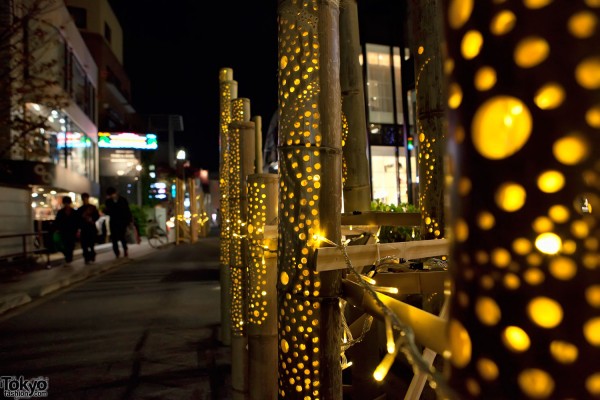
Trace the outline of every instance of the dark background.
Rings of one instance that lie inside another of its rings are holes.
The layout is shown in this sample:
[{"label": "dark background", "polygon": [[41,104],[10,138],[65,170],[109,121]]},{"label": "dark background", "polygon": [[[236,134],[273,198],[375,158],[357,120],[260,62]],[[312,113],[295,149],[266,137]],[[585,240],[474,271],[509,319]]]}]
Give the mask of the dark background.
[{"label": "dark background", "polygon": [[122,26],[124,37],[124,66],[132,83],[132,104],[139,114],[179,114],[183,116],[184,131],[175,133],[175,147],[185,147],[192,166],[217,171],[219,163],[219,69],[226,67],[233,68],[234,78],[238,83],[238,97],[250,98],[252,116],[262,116],[264,133],[277,106],[277,1],[223,1],[209,2],[194,0],[153,1],[143,0],[108,0]]},{"label": "dark background", "polygon": [[[197,0],[108,0],[121,24],[124,36],[124,66],[132,82],[132,104],[139,114],[179,114],[183,116],[184,131],[175,134],[175,147],[185,147],[193,167],[219,171],[219,93],[218,72],[223,67],[233,68],[234,78],[238,83],[238,97],[250,98],[252,116],[262,116],[263,135],[265,134],[271,117],[277,108],[277,0],[245,1],[219,1],[209,2]],[[367,42],[402,46],[402,32],[406,29],[405,2],[394,0],[358,0],[360,43]]]}]

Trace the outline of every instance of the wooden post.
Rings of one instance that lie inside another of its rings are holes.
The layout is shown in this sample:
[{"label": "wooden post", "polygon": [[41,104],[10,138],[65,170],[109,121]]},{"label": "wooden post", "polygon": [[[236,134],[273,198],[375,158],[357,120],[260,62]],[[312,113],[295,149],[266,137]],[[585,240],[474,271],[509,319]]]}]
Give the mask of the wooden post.
[{"label": "wooden post", "polygon": [[369,162],[367,156],[367,127],[365,111],[363,75],[362,69],[359,63],[359,56],[361,52],[358,21],[357,0],[344,0],[343,5],[340,9],[340,56],[341,60],[340,67],[340,82],[342,94],[342,110],[347,119],[348,129],[348,135],[343,148],[344,160],[347,172],[343,190],[344,212],[349,213],[356,211],[370,211],[371,193]]},{"label": "wooden post", "polygon": [[195,182],[195,178],[190,176],[187,180],[188,191],[190,202],[190,216],[191,214],[190,223],[190,242],[194,243],[198,241],[200,222],[200,211],[198,205],[198,201]]},{"label": "wooden post", "polygon": [[231,292],[230,253],[229,249],[231,235],[229,223],[230,218],[229,213],[229,155],[228,134],[229,124],[231,121],[231,100],[237,97],[237,82],[233,80],[233,70],[230,68],[222,68],[219,72],[220,98],[220,134],[219,138],[220,152],[219,186],[220,232],[220,273],[221,295],[221,329],[219,332],[219,338],[224,345],[231,345]]},{"label": "wooden post", "polygon": [[435,239],[445,237],[445,218],[444,189],[445,184],[444,167],[444,162],[446,151],[446,131],[445,116],[446,108],[445,85],[443,70],[442,46],[443,42],[443,28],[441,18],[441,0],[420,0],[408,3],[412,6],[412,19],[414,28],[412,50],[415,58],[417,134],[418,138],[419,198],[419,205],[422,217],[421,222],[421,239]]},{"label": "wooden post", "polygon": [[266,174],[261,173],[248,176],[248,244],[249,248],[248,269],[248,330],[249,390],[250,400],[277,400],[277,357],[278,353],[277,330],[277,292],[276,288],[277,278],[276,240],[265,237],[265,229],[267,224],[272,225],[277,223],[278,208],[278,176],[274,174]]},{"label": "wooden post", "polygon": [[232,234],[230,246],[231,283],[232,353],[232,388],[238,397],[247,393],[248,389],[248,341],[245,327],[247,319],[247,258],[248,253],[246,237],[246,228],[248,203],[246,178],[254,171],[255,142],[255,123],[250,121],[250,100],[245,98],[232,99],[232,121],[229,125],[230,176],[229,187],[229,199]]},{"label": "wooden post", "polygon": [[262,135],[262,120],[261,116],[256,116],[253,118],[255,125],[256,134],[255,141],[255,174],[259,174],[262,173],[263,165],[263,157],[262,150],[263,146]]},{"label": "wooden post", "polygon": [[600,148],[600,82],[599,78],[600,42],[600,10],[598,2],[574,0],[561,2],[529,1],[500,6],[494,1],[446,2],[444,13],[448,43],[448,83],[449,129],[451,140],[448,180],[452,182],[452,234],[451,253],[454,294],[450,308],[449,341],[452,352],[450,383],[463,399],[597,399],[600,395],[600,260],[599,256],[600,220],[599,152]]},{"label": "wooden post", "polygon": [[311,0],[303,2],[284,0],[279,2],[279,94],[280,122],[279,158],[280,168],[280,210],[278,230],[278,282],[279,364],[279,398],[307,399],[342,399],[340,354],[341,350],[341,315],[339,305],[339,296],[341,292],[341,271],[317,272],[314,257],[315,249],[321,245],[321,235],[334,242],[341,242],[341,143],[341,92],[339,82],[339,6],[335,0]]}]

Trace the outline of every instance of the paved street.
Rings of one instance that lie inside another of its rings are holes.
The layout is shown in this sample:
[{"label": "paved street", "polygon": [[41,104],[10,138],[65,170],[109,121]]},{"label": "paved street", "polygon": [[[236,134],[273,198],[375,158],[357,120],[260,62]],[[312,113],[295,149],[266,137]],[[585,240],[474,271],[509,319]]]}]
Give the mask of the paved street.
[{"label": "paved street", "polygon": [[163,248],[113,268],[105,273],[75,284],[37,300],[13,315],[0,321],[0,376],[23,376],[27,379],[40,376],[48,378],[50,399],[229,399],[230,349],[220,345],[217,338],[220,321],[220,290],[218,264],[219,242],[217,237],[207,237],[196,243]]}]

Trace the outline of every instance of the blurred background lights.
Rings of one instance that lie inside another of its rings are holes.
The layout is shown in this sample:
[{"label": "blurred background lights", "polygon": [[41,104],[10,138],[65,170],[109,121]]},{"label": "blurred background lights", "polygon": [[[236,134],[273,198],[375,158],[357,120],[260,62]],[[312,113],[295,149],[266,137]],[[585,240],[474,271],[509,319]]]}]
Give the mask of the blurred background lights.
[{"label": "blurred background lights", "polygon": [[472,124],[473,143],[479,153],[486,158],[495,159],[502,159],[510,156],[520,150],[530,137],[532,126],[532,119],[529,111],[522,101],[517,98],[508,96],[496,96],[483,103],[476,112]]},{"label": "blurred background lights", "polygon": [[493,34],[498,36],[503,35],[509,32],[514,28],[516,21],[516,17],[514,13],[508,10],[503,10],[496,15],[492,20],[490,26],[490,30]]},{"label": "blurred background lights", "polygon": [[524,39],[515,47],[514,58],[517,65],[523,68],[531,68],[536,66],[543,62],[548,57],[550,50],[549,44],[542,37],[529,37]]},{"label": "blurred background lights", "polygon": [[449,24],[453,29],[457,29],[463,26],[470,17],[473,9],[473,4],[474,0],[451,0],[448,11],[448,16]]},{"label": "blurred background lights", "polygon": [[535,241],[535,245],[538,250],[543,253],[548,254],[555,254],[559,252],[562,246],[562,241],[560,237],[554,233],[549,232],[543,233],[538,236]]},{"label": "blurred background lights", "polygon": [[466,33],[462,41],[461,50],[462,48],[462,54],[465,59],[472,59],[476,57],[479,53],[483,44],[483,37],[479,31],[471,30]]},{"label": "blurred background lights", "polygon": [[563,310],[559,303],[554,300],[547,297],[537,297],[530,301],[527,307],[527,311],[530,319],[538,325],[544,328],[552,328],[557,326],[563,320]]},{"label": "blurred background lights", "polygon": [[518,377],[518,384],[523,393],[533,399],[547,399],[553,393],[555,384],[550,374],[540,369],[534,368],[528,369],[521,372]]},{"label": "blurred background lights", "polygon": [[541,87],[536,93],[534,99],[535,104],[542,110],[547,110],[554,109],[560,106],[563,102],[565,98],[565,92],[563,88],[559,84],[552,82],[554,83],[549,83]]},{"label": "blurred background lights", "polygon": [[488,66],[484,66],[477,71],[475,75],[474,82],[476,89],[483,91],[491,89],[496,83],[497,77],[496,72],[493,68]]},{"label": "blurred background lights", "polygon": [[516,352],[522,352],[527,350],[530,346],[530,341],[529,337],[525,331],[519,327],[515,326],[509,326],[504,329],[502,336],[503,342],[506,347],[510,350]]},{"label": "blurred background lights", "polygon": [[499,207],[505,211],[509,212],[513,212],[518,210],[523,207],[526,199],[526,193],[524,188],[520,185],[516,183],[509,182],[501,185],[496,192],[495,199],[496,203]]}]

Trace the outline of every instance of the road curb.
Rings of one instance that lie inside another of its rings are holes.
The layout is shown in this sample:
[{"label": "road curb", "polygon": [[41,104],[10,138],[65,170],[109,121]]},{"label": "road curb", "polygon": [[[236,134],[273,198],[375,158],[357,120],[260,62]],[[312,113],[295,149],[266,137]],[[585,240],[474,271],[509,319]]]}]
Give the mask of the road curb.
[{"label": "road curb", "polygon": [[19,292],[17,293],[13,293],[0,297],[0,315],[1,315],[12,309],[26,304],[32,301],[32,298],[27,293],[23,292]]}]

